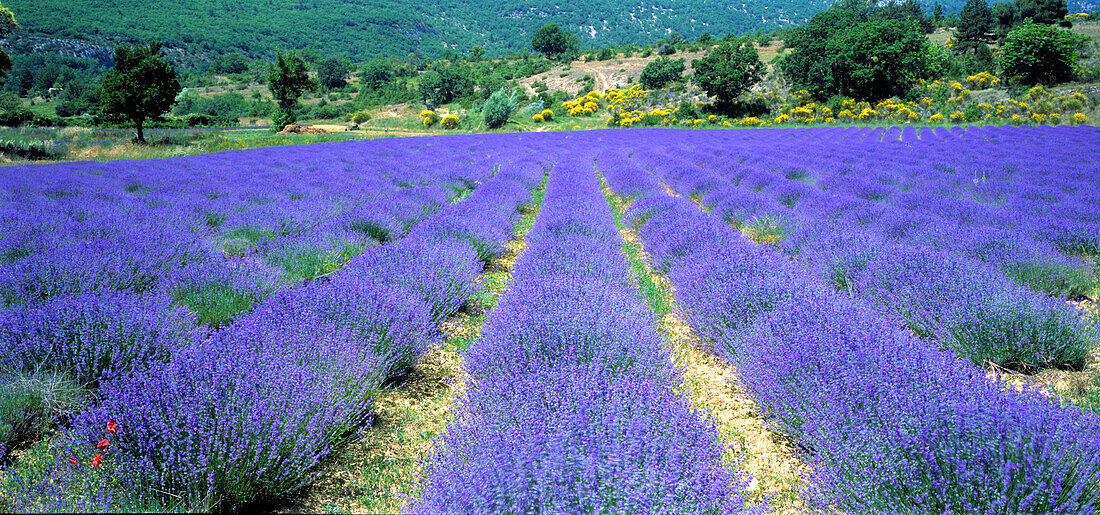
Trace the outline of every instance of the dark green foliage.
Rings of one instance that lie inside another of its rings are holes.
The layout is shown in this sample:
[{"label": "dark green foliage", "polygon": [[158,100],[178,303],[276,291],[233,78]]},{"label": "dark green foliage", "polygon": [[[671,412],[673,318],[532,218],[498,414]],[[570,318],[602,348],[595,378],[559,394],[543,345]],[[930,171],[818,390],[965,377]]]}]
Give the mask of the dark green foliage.
[{"label": "dark green foliage", "polygon": [[360,74],[360,82],[363,87],[373,90],[379,89],[391,81],[394,77],[394,71],[393,67],[388,59],[380,58],[376,58],[364,64]]},{"label": "dark green foliage", "polygon": [[994,21],[993,13],[987,4],[985,0],[967,0],[960,16],[960,20],[955,37],[957,41],[956,51],[962,53],[972,48],[978,44],[983,44],[991,41],[990,35],[993,29]]},{"label": "dark green foliage", "polygon": [[531,48],[535,51],[543,54],[550,59],[570,59],[579,52],[579,44],[575,34],[561,29],[557,24],[552,23],[540,27],[533,35],[531,41]]},{"label": "dark green foliage", "polygon": [[268,86],[277,102],[281,111],[285,113],[293,113],[295,107],[302,94],[313,89],[314,84],[309,77],[304,59],[295,52],[283,52],[279,51],[276,55],[276,60],[269,67],[267,78]]},{"label": "dark green foliage", "polygon": [[487,127],[491,129],[504,125],[515,109],[517,104],[517,99],[515,93],[507,93],[504,89],[499,89],[490,96],[486,101],[482,109],[483,119]]},{"label": "dark green foliage", "polygon": [[1024,84],[1055,84],[1073,79],[1073,70],[1079,57],[1075,50],[1079,37],[1069,31],[1037,23],[1025,23],[1008,34],[1000,55],[1000,64],[1006,76]]},{"label": "dark green foliage", "polygon": [[422,99],[426,102],[437,106],[450,102],[454,99],[463,95],[470,86],[466,75],[460,70],[453,66],[447,66],[439,65],[419,77],[418,91]]},{"label": "dark green foliage", "polygon": [[210,72],[218,74],[238,74],[248,72],[250,61],[246,56],[236,52],[219,55],[213,60],[210,66]]},{"label": "dark green foliage", "polygon": [[683,74],[685,67],[685,63],[684,59],[679,59],[675,60],[662,56],[654,60],[649,62],[640,74],[640,83],[647,89],[659,89],[672,82],[679,82],[683,80]]},{"label": "dark green foliage", "polygon": [[992,12],[998,26],[997,31],[998,39],[1003,42],[1011,30],[1030,19],[1034,23],[1050,25],[1064,21],[1064,17],[1069,12],[1066,0],[1019,0],[1009,1],[1005,0],[992,5]]},{"label": "dark green foliage", "polygon": [[[13,13],[10,9],[0,6],[0,39],[3,39],[20,28],[16,21]],[[11,56],[3,46],[0,46],[0,78],[6,77],[8,71],[12,69],[13,63]]]},{"label": "dark green foliage", "polygon": [[747,41],[724,41],[702,58],[691,61],[694,72],[692,80],[710,95],[716,97],[720,103],[728,104],[761,79],[765,68],[752,44]]},{"label": "dark green foliage", "polygon": [[172,107],[181,88],[174,69],[164,59],[166,55],[160,42],[151,42],[147,45],[120,46],[115,49],[113,56],[114,66],[104,77],[97,94],[102,114],[111,117],[127,119],[136,125],[138,142],[145,142],[143,128],[146,119],[164,114]]},{"label": "dark green foliage", "polygon": [[920,79],[933,77],[938,72],[931,46],[918,25],[913,20],[883,19],[877,16],[877,6],[857,0],[851,0],[836,4],[826,12],[817,15],[807,24],[791,31],[785,43],[792,51],[779,63],[784,75],[795,87],[807,89],[817,97],[823,99],[839,94],[862,100],[873,100],[902,95]]},{"label": "dark green foliage", "polygon": [[321,61],[317,66],[317,79],[321,87],[326,90],[341,89],[347,85],[346,80],[352,69],[352,64],[346,59],[333,57]]},{"label": "dark green foliage", "polygon": [[31,120],[34,116],[32,112],[26,107],[18,96],[11,92],[0,93],[0,125],[13,127],[21,125]]},{"label": "dark green foliage", "polygon": [[891,2],[878,6],[874,11],[874,19],[885,20],[906,20],[914,22],[923,33],[932,33],[936,25],[931,17],[926,17],[919,3],[914,0],[906,0],[902,2]]}]

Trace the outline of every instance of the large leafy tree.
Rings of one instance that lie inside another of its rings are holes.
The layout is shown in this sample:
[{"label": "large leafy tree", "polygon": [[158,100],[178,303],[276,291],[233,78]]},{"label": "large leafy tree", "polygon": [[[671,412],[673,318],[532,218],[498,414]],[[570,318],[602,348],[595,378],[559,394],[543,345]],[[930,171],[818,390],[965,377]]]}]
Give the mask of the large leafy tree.
[{"label": "large leafy tree", "polygon": [[[282,116],[278,122],[292,123],[294,119],[294,113],[298,100],[305,92],[314,89],[314,84],[308,75],[307,65],[302,57],[294,52],[287,52],[277,51],[275,61],[269,66],[267,79],[269,88],[278,105]],[[276,127],[284,123],[275,123]]]},{"label": "large leafy tree", "polygon": [[994,14],[985,0],[967,0],[961,12],[955,37],[958,43],[956,48],[960,53],[982,44],[991,42],[990,34],[994,25]]},{"label": "large leafy tree", "polygon": [[716,97],[720,104],[727,105],[761,79],[764,67],[754,46],[747,40],[742,41],[724,41],[712,50],[703,58],[692,60],[693,73],[692,80],[710,95]]},{"label": "large leafy tree", "polygon": [[[12,11],[0,5],[0,40],[5,38],[20,28],[16,21]],[[10,56],[4,48],[0,45],[0,78],[6,77],[8,71],[12,69],[13,64]]]},{"label": "large leafy tree", "polygon": [[425,102],[438,106],[450,102],[454,99],[464,95],[470,86],[468,78],[459,67],[439,65],[419,77],[418,91]]},{"label": "large leafy tree", "polygon": [[1005,75],[1025,84],[1052,84],[1067,81],[1073,78],[1075,66],[1079,57],[1075,49],[1080,38],[1069,31],[1038,23],[1025,23],[1008,34],[1000,55],[1000,63]]},{"label": "large leafy tree", "polygon": [[166,60],[161,42],[151,42],[146,45],[120,46],[115,49],[113,56],[114,66],[104,77],[97,93],[97,97],[102,113],[108,117],[126,119],[135,124],[138,141],[144,143],[143,125],[147,119],[161,115],[170,110],[182,88],[173,68]]},{"label": "large leafy tree", "polygon": [[684,59],[680,59],[674,60],[665,56],[659,56],[658,58],[648,63],[641,73],[638,81],[647,89],[658,89],[662,88],[669,83],[683,81],[683,73],[685,69],[685,64]]},{"label": "large leafy tree", "polygon": [[576,34],[561,29],[557,24],[547,24],[539,28],[532,36],[531,44],[534,51],[544,54],[550,59],[562,59],[571,58],[580,52]]},{"label": "large leafy tree", "polygon": [[352,68],[351,63],[346,59],[335,57],[320,61],[317,66],[317,79],[321,86],[327,90],[344,88],[347,84],[346,80]]},{"label": "large leafy tree", "polygon": [[839,2],[828,10],[817,15],[807,24],[792,31],[784,43],[792,50],[779,64],[787,79],[797,87],[807,89],[821,100],[839,94],[863,100],[875,100],[903,94],[919,80],[934,75],[932,47],[915,21],[904,19],[886,19],[876,16],[877,7],[872,3],[854,0]]}]

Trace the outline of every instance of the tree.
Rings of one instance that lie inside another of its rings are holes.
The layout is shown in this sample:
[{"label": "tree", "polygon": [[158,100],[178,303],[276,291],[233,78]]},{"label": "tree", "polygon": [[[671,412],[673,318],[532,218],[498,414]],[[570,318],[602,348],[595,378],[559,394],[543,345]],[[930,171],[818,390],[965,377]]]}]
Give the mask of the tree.
[{"label": "tree", "polygon": [[[12,11],[0,5],[0,39],[4,39],[9,35],[13,33],[20,28],[17,22]],[[0,46],[0,78],[6,77],[8,71],[12,69],[13,65],[11,57],[3,46]]]},{"label": "tree", "polygon": [[418,91],[425,102],[438,106],[450,102],[461,95],[468,87],[467,78],[450,66],[438,65],[419,77]]},{"label": "tree", "polygon": [[373,90],[379,89],[391,81],[394,77],[394,73],[393,68],[389,60],[385,58],[375,58],[365,64],[360,73],[360,82],[362,86],[368,89]]},{"label": "tree", "polygon": [[[298,100],[304,92],[313,89],[314,84],[308,75],[306,63],[297,53],[277,51],[275,61],[269,66],[267,79],[269,88],[278,105],[282,115],[279,120],[288,123],[293,123],[295,117],[294,113]],[[277,130],[283,127],[272,127]]]},{"label": "tree", "polygon": [[579,45],[575,34],[561,29],[557,24],[547,24],[539,28],[532,37],[531,44],[533,50],[543,54],[550,59],[570,59],[579,53]]},{"label": "tree", "polygon": [[962,10],[958,27],[956,31],[956,39],[958,43],[956,48],[959,53],[963,53],[979,44],[984,44],[992,41],[989,35],[992,31],[994,23],[993,13],[985,0],[967,0]]},{"label": "tree", "polygon": [[906,93],[919,79],[931,78],[937,73],[932,47],[918,25],[912,20],[890,19],[875,19],[876,5],[858,0],[842,0],[829,9],[814,16],[809,23],[791,31],[784,43],[791,50],[779,64],[784,75],[795,87],[807,89],[819,99],[826,99],[836,95],[848,96],[862,100],[877,100]]},{"label": "tree", "polygon": [[705,57],[691,61],[694,72],[692,80],[710,95],[717,97],[719,103],[727,105],[761,79],[765,68],[753,44],[747,41],[725,41],[710,51]]},{"label": "tree", "polygon": [[932,12],[934,22],[938,25],[944,20],[944,14],[943,7],[939,2],[933,8],[933,14]]},{"label": "tree", "polygon": [[659,89],[671,82],[677,82],[683,80],[683,73],[685,69],[685,59],[680,59],[674,60],[664,56],[660,56],[646,65],[639,77],[640,83],[647,89]]},{"label": "tree", "polygon": [[1015,20],[1017,25],[1030,18],[1034,23],[1043,24],[1054,24],[1062,21],[1068,13],[1068,6],[1066,0],[1015,0],[1016,13]]},{"label": "tree", "polygon": [[333,57],[321,61],[317,66],[317,79],[321,86],[327,90],[337,89],[345,87],[347,84],[346,80],[351,68],[351,63],[344,59]]},{"label": "tree", "polygon": [[210,66],[210,71],[217,74],[238,74],[248,72],[250,61],[245,55],[238,53],[229,53],[217,56],[212,62]]},{"label": "tree", "polygon": [[1006,76],[1011,77],[1023,84],[1052,84],[1067,81],[1073,78],[1078,56],[1075,50],[1080,37],[1069,31],[1038,23],[1026,22],[1008,34],[1000,56],[1000,64]]},{"label": "tree", "polygon": [[108,116],[127,119],[134,123],[137,131],[137,141],[144,143],[143,125],[148,118],[161,115],[170,110],[182,88],[173,67],[164,60],[165,54],[161,42],[151,42],[146,45],[120,46],[115,49],[113,55],[114,67],[104,76],[97,95],[102,113]]},{"label": "tree", "polygon": [[482,60],[487,52],[480,46],[472,46],[469,51],[467,60],[470,62],[478,62]]}]

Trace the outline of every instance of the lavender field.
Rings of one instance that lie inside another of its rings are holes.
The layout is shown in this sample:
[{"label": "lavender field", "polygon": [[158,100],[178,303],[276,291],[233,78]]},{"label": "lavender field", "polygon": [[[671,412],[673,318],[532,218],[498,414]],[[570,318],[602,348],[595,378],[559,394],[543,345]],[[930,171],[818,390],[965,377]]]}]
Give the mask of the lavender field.
[{"label": "lavender field", "polygon": [[[370,433],[380,394],[402,388],[400,378],[428,354],[449,347],[461,361],[463,386],[421,466],[416,494],[398,507],[408,513],[769,513],[838,511],[848,513],[1095,513],[1100,504],[1100,416],[1049,389],[1007,385],[998,373],[1024,379],[1052,372],[1086,374],[1098,367],[1098,325],[1088,309],[1100,295],[1100,131],[1088,126],[991,127],[594,131],[412,138],[257,149],[160,160],[9,167],[0,172],[0,495],[0,511],[206,511],[291,506],[350,442]],[[694,335],[692,344],[733,378],[720,387],[744,393],[774,441],[800,465],[791,495],[783,496],[749,466],[752,452],[722,437],[721,418],[683,393],[694,374],[671,345],[665,315],[678,317]],[[458,315],[481,311],[474,341],[453,348],[446,331]],[[504,275],[498,300],[481,305],[489,274]]]}]

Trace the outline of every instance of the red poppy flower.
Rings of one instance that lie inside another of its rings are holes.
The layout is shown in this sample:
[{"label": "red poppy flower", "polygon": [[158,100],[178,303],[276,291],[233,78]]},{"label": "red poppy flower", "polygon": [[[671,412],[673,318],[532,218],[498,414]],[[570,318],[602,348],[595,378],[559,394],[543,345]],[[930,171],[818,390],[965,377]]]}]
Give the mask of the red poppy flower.
[{"label": "red poppy flower", "polygon": [[118,424],[113,420],[109,420],[106,427],[107,430],[112,433],[116,433]]},{"label": "red poppy flower", "polygon": [[100,463],[102,459],[102,454],[97,454],[92,460],[92,465],[97,467]]},{"label": "red poppy flower", "polygon": [[107,439],[102,439],[96,446],[97,450],[99,450],[106,449],[109,445],[109,440]]},{"label": "red poppy flower", "polygon": [[73,465],[75,465],[79,462],[74,458],[71,457],[67,460]]}]

